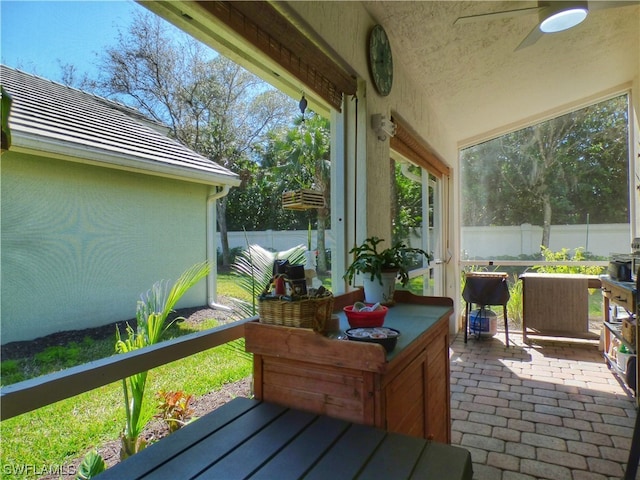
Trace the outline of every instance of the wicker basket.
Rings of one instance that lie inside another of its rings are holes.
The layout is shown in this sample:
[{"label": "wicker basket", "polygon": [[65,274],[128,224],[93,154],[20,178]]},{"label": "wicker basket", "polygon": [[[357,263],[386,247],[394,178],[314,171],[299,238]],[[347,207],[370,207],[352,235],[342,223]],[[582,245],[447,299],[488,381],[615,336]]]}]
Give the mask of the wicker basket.
[{"label": "wicker basket", "polygon": [[326,322],[330,319],[333,311],[333,307],[334,299],[333,294],[318,298],[310,298],[301,300],[289,301],[277,299],[259,300],[259,317],[261,323],[286,326],[291,327],[310,328],[318,332],[324,330]]}]

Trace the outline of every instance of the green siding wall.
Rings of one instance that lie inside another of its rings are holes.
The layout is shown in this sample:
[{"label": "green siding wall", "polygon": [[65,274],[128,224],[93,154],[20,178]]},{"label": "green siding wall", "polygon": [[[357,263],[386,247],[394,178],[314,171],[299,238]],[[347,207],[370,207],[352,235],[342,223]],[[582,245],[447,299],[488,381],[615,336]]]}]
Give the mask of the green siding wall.
[{"label": "green siding wall", "polygon": [[[58,331],[94,327],[134,317],[138,298],[157,280],[174,280],[188,267],[206,259],[206,208],[207,186],[81,164],[7,152],[1,158],[1,343],[31,339]],[[206,287],[204,279],[182,299],[179,307],[206,305]]]}]

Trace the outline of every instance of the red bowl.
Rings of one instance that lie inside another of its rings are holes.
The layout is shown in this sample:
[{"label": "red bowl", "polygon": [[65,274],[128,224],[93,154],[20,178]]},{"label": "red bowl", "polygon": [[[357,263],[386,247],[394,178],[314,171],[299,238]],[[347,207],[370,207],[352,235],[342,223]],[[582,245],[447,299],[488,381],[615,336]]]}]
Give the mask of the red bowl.
[{"label": "red bowl", "polygon": [[[343,308],[349,324],[352,328],[369,327],[379,327],[383,325],[385,317],[388,311],[388,307],[382,305],[379,309],[370,312],[352,311],[353,305],[350,305]],[[367,304],[367,306],[371,306],[371,304]]]}]

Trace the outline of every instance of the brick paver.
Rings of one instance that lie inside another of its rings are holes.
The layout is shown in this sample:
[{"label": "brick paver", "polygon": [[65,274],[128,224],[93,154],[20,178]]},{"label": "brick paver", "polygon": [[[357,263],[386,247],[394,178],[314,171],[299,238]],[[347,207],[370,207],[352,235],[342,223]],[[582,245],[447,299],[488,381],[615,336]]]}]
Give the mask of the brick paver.
[{"label": "brick paver", "polygon": [[608,480],[623,477],[636,414],[635,400],[629,397],[607,368],[595,342],[573,342],[562,339],[541,341],[530,346],[523,344],[521,335],[510,330],[511,347],[506,348],[501,334],[485,339],[470,338],[465,346],[462,333],[452,342],[452,443],[468,449],[472,456],[475,480],[529,480],[538,479],[561,480]]}]

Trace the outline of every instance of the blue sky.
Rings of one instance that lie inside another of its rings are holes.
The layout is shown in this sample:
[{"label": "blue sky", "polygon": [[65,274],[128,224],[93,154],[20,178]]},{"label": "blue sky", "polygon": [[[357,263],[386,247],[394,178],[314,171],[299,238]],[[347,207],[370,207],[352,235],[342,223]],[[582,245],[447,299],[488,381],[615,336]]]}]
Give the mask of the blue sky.
[{"label": "blue sky", "polygon": [[0,57],[3,64],[56,81],[61,81],[61,70],[59,64],[72,64],[76,66],[80,78],[85,72],[95,77],[98,56],[105,46],[113,46],[119,28],[124,31],[130,23],[130,18],[135,10],[147,10],[130,0],[40,1],[12,1],[0,0],[1,29],[0,46]]}]

